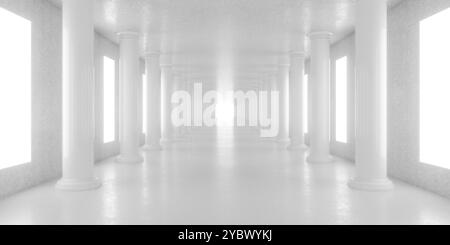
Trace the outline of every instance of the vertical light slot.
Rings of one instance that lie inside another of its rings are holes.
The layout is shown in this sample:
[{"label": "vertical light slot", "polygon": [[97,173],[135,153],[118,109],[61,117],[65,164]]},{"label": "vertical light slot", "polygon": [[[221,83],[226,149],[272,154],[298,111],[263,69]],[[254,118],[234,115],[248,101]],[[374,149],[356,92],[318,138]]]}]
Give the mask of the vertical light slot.
[{"label": "vertical light slot", "polygon": [[103,120],[104,124],[103,139],[104,143],[112,142],[116,140],[116,99],[116,62],[112,59],[105,56],[103,59],[103,92],[104,90],[103,99],[103,103],[104,115]]},{"label": "vertical light slot", "polygon": [[450,65],[448,61],[450,54],[450,31],[448,27],[450,24],[450,9],[447,9],[420,22],[420,161],[424,163],[446,168],[450,168],[450,154],[448,154],[448,141],[450,138],[450,113],[449,109],[450,101]]},{"label": "vertical light slot", "polygon": [[335,100],[335,121],[336,125],[335,132],[336,133],[335,137],[337,142],[346,143],[348,142],[348,116],[347,111],[348,103],[348,77],[347,73],[348,69],[347,64],[347,56],[341,58],[336,61],[336,69]]},{"label": "vertical light slot", "polygon": [[0,7],[0,114],[2,117],[0,121],[0,148],[2,152],[0,155],[0,169],[6,168],[31,162],[31,129],[32,125],[31,112],[31,35],[32,23],[28,20],[4,9]]}]

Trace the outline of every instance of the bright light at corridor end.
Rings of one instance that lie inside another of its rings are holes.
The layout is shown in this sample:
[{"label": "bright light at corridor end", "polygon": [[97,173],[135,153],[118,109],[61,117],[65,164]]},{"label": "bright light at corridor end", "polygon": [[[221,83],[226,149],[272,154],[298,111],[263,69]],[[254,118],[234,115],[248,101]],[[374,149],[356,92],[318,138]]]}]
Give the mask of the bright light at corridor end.
[{"label": "bright light at corridor end", "polygon": [[194,86],[194,93],[191,95],[189,91],[179,90],[174,92],[171,97],[171,101],[174,106],[171,113],[172,125],[176,127],[219,127],[217,128],[225,127],[229,128],[238,127],[259,127],[260,131],[260,137],[265,138],[274,137],[278,135],[280,126],[279,121],[280,112],[279,91],[260,91],[250,90],[245,92],[241,90],[231,91],[219,91],[211,90],[203,93],[203,83],[196,83]]},{"label": "bright light at corridor end", "polygon": [[420,22],[420,162],[430,164],[450,169],[450,155],[448,150],[450,135],[450,113],[449,109],[450,101],[450,66],[448,60],[450,56],[450,32],[449,28],[450,20],[450,8]]}]

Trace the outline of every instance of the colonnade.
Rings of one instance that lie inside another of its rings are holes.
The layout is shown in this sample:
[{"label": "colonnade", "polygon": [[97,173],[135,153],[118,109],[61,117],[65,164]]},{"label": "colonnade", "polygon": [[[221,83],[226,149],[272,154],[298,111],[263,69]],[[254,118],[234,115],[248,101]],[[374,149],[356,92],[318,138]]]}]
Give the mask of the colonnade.
[{"label": "colonnade", "polygon": [[[393,187],[386,174],[386,36],[387,6],[386,1],[358,0],[356,4],[357,8],[356,35],[356,138],[356,177],[348,183],[350,187],[363,190],[385,190]],[[85,190],[99,187],[100,183],[93,174],[94,157],[93,74],[94,32],[92,0],[63,0],[64,50],[64,98],[63,177],[56,186],[64,190]],[[309,129],[310,147],[307,161],[311,163],[328,163],[333,161],[330,152],[330,45],[332,34],[326,30],[317,30],[308,35],[311,42],[310,65],[311,107],[311,124]],[[143,161],[140,151],[138,125],[138,84],[141,80],[139,75],[139,33],[126,31],[119,33],[120,47],[120,88],[121,92],[120,109],[120,154],[116,161],[127,163],[137,163]],[[280,126],[277,140],[279,144],[292,150],[306,149],[303,125],[303,79],[306,52],[302,49],[294,50],[288,59],[281,59],[276,76],[269,80],[268,87],[280,91]],[[172,129],[170,117],[170,95],[174,88],[174,77],[172,63],[156,52],[145,54],[148,88],[147,95],[149,100],[147,113],[148,119],[145,150],[158,150],[172,138],[181,132],[176,132]]]}]

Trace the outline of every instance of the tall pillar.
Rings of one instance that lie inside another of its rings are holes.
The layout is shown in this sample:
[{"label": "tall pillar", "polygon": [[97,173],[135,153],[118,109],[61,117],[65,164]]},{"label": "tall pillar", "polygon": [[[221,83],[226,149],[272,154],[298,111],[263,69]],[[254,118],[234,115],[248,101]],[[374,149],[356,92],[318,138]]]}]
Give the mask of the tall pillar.
[{"label": "tall pillar", "polygon": [[117,159],[118,162],[125,163],[138,163],[143,161],[143,159],[139,152],[139,142],[140,134],[138,124],[139,119],[138,108],[138,84],[141,80],[140,74],[139,51],[139,37],[138,33],[132,32],[119,32],[120,46],[120,77],[121,99],[121,122],[120,155]]},{"label": "tall pillar", "polygon": [[94,176],[94,73],[94,46],[93,0],[63,0],[63,24],[65,32],[63,38],[63,121],[63,176],[56,186],[57,189],[73,191],[79,191],[93,189],[100,187],[101,183]]},{"label": "tall pillar", "polygon": [[385,190],[393,189],[393,184],[387,177],[387,134],[386,130],[387,106],[386,96],[387,78],[386,72],[387,68],[387,5],[385,0],[374,1],[372,0],[357,0],[356,11],[356,31],[356,133],[355,146],[356,174],[353,180],[350,181],[349,186],[355,189],[372,191]]},{"label": "tall pillar", "polygon": [[280,103],[279,120],[279,136],[278,140],[280,144],[280,147],[285,148],[289,145],[290,141],[289,136],[289,72],[290,66],[288,62],[284,62],[279,65],[278,76],[278,87]]},{"label": "tall pillar", "polygon": [[[170,91],[169,96],[173,95],[171,94],[179,90],[182,90],[182,77],[180,73],[176,73],[172,72],[172,83],[170,87]],[[170,140],[173,142],[179,142],[183,141],[182,136],[182,126],[178,127],[177,127],[171,123],[173,122],[171,121],[170,122],[170,126],[172,130],[172,137]],[[171,110],[176,106],[172,104],[171,97],[169,97],[169,103],[170,113],[173,111]],[[171,114],[169,115],[170,121],[171,119]]]},{"label": "tall pillar", "polygon": [[[268,104],[269,108],[271,108],[271,103],[274,98],[272,97],[271,93],[274,92],[278,91],[279,93],[278,78],[278,70],[276,70],[268,73],[266,79],[267,89],[270,100],[269,99]],[[267,138],[267,141],[272,142],[277,142],[279,137],[277,136],[269,138]],[[270,110],[270,114],[268,114],[272,117],[273,113],[275,113]],[[278,69],[278,68],[279,67],[275,68]]]},{"label": "tall pillar", "polygon": [[289,149],[293,150],[300,149],[307,149],[304,138],[303,121],[303,101],[303,83],[304,65],[305,57],[303,52],[296,52],[291,54],[290,89],[290,127],[291,143]]},{"label": "tall pillar", "polygon": [[172,76],[172,66],[169,64],[162,64],[161,67],[162,76],[161,80],[162,84],[161,92],[162,98],[161,97],[162,109],[162,136],[161,143],[165,148],[171,141],[173,134],[171,118],[171,98]]},{"label": "tall pillar", "polygon": [[330,140],[330,41],[332,34],[328,32],[315,32],[310,34],[311,42],[311,53],[310,86],[312,86],[311,102],[312,106],[310,132],[310,153],[307,159],[308,162],[313,163],[323,163],[330,162],[334,159],[330,155],[330,148],[329,144]]},{"label": "tall pillar", "polygon": [[146,144],[144,150],[150,151],[154,151],[161,150],[160,139],[161,141],[161,81],[160,58],[160,53],[148,53],[145,57],[147,76],[147,91],[146,91],[148,100],[147,101],[147,124],[143,127],[147,127]]},{"label": "tall pillar", "polygon": [[[186,125],[184,125],[180,127],[180,141],[185,142],[189,142],[188,126]],[[184,74],[182,74],[180,82],[180,85],[179,90],[188,91],[189,91],[189,89],[186,77]]]}]

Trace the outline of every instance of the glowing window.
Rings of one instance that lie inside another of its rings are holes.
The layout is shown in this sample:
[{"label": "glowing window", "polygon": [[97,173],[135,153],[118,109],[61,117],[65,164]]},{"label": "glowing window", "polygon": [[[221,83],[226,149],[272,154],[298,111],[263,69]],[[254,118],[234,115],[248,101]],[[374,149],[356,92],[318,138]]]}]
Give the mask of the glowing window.
[{"label": "glowing window", "polygon": [[336,61],[336,80],[335,89],[336,94],[335,95],[335,105],[336,133],[335,137],[337,142],[347,143],[347,139],[348,135],[347,126],[347,88],[348,90],[347,83],[348,79],[347,74],[347,57],[342,57]]},{"label": "glowing window", "polygon": [[104,101],[103,102],[104,116],[103,114],[104,128],[103,137],[104,143],[115,141],[116,137],[116,99],[116,87],[115,89],[116,81],[116,64],[114,60],[110,58],[105,56],[103,60],[103,87],[104,85],[103,93],[104,91],[103,97]]},{"label": "glowing window", "polygon": [[424,163],[430,164],[446,168],[450,168],[450,156],[448,153],[448,141],[450,138],[450,113],[448,109],[450,102],[450,65],[447,58],[450,57],[450,32],[448,28],[450,21],[450,8],[420,22],[420,161]]},{"label": "glowing window", "polygon": [[303,84],[304,82],[303,91],[303,122],[304,132],[305,134],[308,133],[308,94],[308,81],[309,77],[308,74],[306,74],[304,75]]},{"label": "glowing window", "polygon": [[6,168],[31,162],[31,22],[0,7],[0,113],[1,117],[0,124],[0,169]]}]

